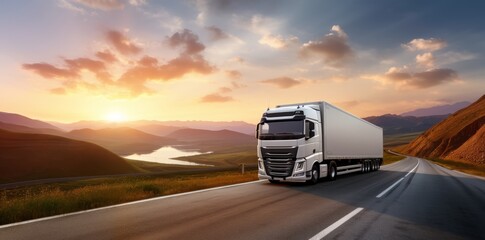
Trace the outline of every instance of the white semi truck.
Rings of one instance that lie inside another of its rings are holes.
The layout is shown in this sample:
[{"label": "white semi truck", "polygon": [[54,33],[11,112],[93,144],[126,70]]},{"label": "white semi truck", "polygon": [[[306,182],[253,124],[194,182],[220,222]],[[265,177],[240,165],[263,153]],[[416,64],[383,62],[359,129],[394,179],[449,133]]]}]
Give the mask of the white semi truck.
[{"label": "white semi truck", "polygon": [[256,131],[256,136],[258,140],[257,150],[258,160],[258,179],[267,179],[273,183],[281,181],[317,183],[320,178],[326,178],[333,181],[339,175],[355,172],[368,172],[378,170],[383,160],[383,132],[381,128],[342,110],[326,102],[313,102],[283,105],[279,105],[264,112]]}]

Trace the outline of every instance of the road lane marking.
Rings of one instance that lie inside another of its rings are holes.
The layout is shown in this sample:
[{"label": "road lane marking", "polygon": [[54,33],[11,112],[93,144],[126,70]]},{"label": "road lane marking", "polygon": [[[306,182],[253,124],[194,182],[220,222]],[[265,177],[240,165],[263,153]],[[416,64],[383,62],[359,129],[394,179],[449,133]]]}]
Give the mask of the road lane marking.
[{"label": "road lane marking", "polygon": [[228,188],[235,187],[252,184],[262,182],[267,180],[258,180],[254,181],[228,185],[211,188],[198,190],[189,192],[185,192],[176,194],[162,196],[135,201],[124,203],[113,205],[103,207],[68,213],[30,220],[14,223],[4,225],[0,225],[0,229],[21,225],[37,222],[49,220],[64,217],[78,215],[85,213],[114,208],[131,205],[141,203],[164,199],[168,198],[172,198],[182,196],[210,191],[223,189]]},{"label": "road lane marking", "polygon": [[418,162],[414,168],[408,172],[405,176],[401,178],[389,187],[382,192],[375,197],[377,198],[381,198],[383,196],[392,189],[396,186],[402,181],[410,174],[419,166],[419,161],[420,161],[418,158]]},{"label": "road lane marking", "polygon": [[323,238],[329,234],[343,224],[364,209],[360,207],[355,209],[354,210],[343,217],[331,225],[321,231],[311,238],[309,239],[312,240],[319,240]]}]

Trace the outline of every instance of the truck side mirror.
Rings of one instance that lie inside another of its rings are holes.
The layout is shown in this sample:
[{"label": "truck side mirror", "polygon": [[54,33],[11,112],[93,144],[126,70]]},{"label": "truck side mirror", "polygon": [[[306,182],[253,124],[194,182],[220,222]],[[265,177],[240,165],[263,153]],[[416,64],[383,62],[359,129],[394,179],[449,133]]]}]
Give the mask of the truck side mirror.
[{"label": "truck side mirror", "polygon": [[310,123],[309,121],[305,121],[305,140],[308,140],[310,137]]},{"label": "truck side mirror", "polygon": [[255,137],[258,139],[259,139],[259,130],[261,123],[258,123],[256,127]]},{"label": "truck side mirror", "polygon": [[305,121],[305,140],[307,140],[315,136],[315,124],[313,122],[309,121]]}]

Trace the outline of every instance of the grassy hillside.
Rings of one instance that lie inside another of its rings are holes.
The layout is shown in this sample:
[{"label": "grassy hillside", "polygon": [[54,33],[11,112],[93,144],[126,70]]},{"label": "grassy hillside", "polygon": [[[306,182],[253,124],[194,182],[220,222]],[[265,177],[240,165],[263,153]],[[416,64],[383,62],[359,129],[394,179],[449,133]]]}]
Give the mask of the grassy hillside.
[{"label": "grassy hillside", "polygon": [[459,111],[451,115],[446,119],[427,131],[401,150],[407,154],[431,158],[460,160],[478,164],[485,164],[485,95],[474,103],[466,108]]},{"label": "grassy hillside", "polygon": [[97,145],[89,143],[56,136],[40,134],[17,133],[0,130],[0,183],[12,182],[46,178],[85,176],[114,174],[133,173],[138,171],[122,158]]},{"label": "grassy hillside", "polygon": [[64,135],[70,138],[91,142],[97,144],[106,148],[115,153],[122,155],[129,155],[135,153],[149,153],[163,146],[172,144],[176,144],[179,142],[174,139],[167,138],[153,135],[134,129],[126,127],[120,127],[116,128],[109,128],[96,130],[90,129],[86,129],[74,130]]}]

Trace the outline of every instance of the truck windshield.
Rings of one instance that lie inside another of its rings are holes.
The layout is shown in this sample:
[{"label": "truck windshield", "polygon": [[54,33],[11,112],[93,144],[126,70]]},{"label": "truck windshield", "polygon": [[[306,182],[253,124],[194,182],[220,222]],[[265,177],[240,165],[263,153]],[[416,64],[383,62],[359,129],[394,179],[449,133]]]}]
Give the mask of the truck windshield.
[{"label": "truck windshield", "polygon": [[261,124],[259,131],[260,132],[259,137],[262,140],[272,140],[295,139],[304,138],[304,124],[303,120],[294,120],[292,121],[282,121],[266,122]]}]

